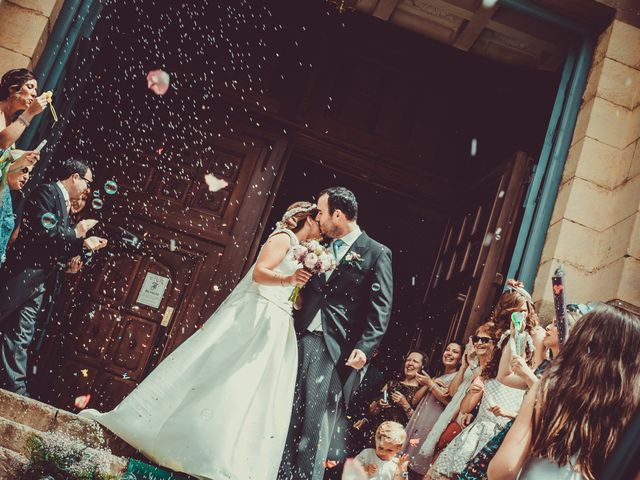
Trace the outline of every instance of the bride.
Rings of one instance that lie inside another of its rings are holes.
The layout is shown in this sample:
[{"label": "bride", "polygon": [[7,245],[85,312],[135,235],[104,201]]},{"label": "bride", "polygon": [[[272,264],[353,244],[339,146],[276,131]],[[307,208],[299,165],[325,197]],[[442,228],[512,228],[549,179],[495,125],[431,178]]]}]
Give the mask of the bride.
[{"label": "bride", "polygon": [[295,285],[303,286],[312,275],[298,265],[289,254],[291,247],[305,240],[320,238],[319,226],[315,220],[316,205],[306,202],[298,202],[291,205],[263,247],[255,264],[234,290],[204,325],[168,357],[129,395],[112,411],[105,413],[89,410],[81,411],[80,416],[96,420],[161,466],[206,480],[275,480],[285,444],[292,408],[298,353],[289,297]]}]

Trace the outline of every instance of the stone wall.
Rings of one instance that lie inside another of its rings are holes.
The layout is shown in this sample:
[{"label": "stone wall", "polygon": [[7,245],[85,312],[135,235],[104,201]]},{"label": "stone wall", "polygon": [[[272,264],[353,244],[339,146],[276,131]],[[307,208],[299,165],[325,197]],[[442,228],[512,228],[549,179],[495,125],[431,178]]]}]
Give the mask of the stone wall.
[{"label": "stone wall", "polygon": [[65,0],[0,0],[0,76],[9,69],[24,67],[32,69],[36,64],[43,50],[63,4]]},{"label": "stone wall", "polygon": [[598,301],[621,301],[632,309],[640,306],[640,117],[640,28],[615,20],[599,39],[583,100],[541,260],[534,291],[534,299],[538,301],[542,314],[549,313],[552,307],[551,276],[559,263],[565,264],[568,302]]}]

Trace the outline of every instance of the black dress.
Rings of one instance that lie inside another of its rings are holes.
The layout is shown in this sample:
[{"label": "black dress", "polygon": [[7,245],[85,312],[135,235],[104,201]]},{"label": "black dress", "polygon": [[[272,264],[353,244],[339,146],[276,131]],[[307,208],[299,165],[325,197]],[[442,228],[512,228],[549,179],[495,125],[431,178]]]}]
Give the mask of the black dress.
[{"label": "black dress", "polygon": [[[388,408],[384,408],[375,416],[368,415],[368,421],[365,436],[369,447],[375,446],[375,433],[379,425],[386,421],[394,421],[406,426],[409,419],[406,412],[400,405],[393,402],[391,396],[394,391],[397,391],[405,396],[409,404],[413,405],[413,399],[420,386],[415,386],[407,385],[397,380],[391,380],[386,383],[387,399],[390,405]],[[375,400],[379,400],[383,398],[382,391]]]}]

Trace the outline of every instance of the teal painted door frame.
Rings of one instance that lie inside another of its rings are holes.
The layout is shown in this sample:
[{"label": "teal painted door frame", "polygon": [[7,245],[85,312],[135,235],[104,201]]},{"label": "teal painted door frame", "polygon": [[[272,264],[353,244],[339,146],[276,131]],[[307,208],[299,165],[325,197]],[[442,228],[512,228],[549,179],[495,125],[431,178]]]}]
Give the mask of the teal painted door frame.
[{"label": "teal painted door frame", "polygon": [[573,36],[575,43],[570,50],[564,64],[562,75],[550,121],[538,162],[534,171],[528,194],[525,199],[525,210],[506,279],[516,278],[523,282],[527,290],[532,291],[537,273],[560,184],[566,159],[575,127],[595,49],[596,33],[585,26],[523,0],[500,0],[504,7],[516,10],[561,28]]}]

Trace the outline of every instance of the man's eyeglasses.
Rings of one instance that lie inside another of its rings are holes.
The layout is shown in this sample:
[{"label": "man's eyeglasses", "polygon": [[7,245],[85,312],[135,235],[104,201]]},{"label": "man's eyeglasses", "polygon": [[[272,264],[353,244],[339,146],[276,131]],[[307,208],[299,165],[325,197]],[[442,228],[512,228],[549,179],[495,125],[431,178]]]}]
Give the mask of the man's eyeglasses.
[{"label": "man's eyeglasses", "polygon": [[493,339],[489,337],[479,336],[474,335],[472,338],[473,343],[480,343],[485,344],[489,343],[493,341]]},{"label": "man's eyeglasses", "polygon": [[91,189],[91,186],[93,182],[92,181],[87,179],[83,176],[79,178],[83,179],[87,184],[87,188],[90,189]]}]

